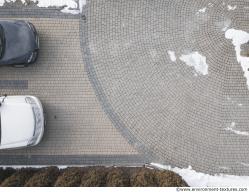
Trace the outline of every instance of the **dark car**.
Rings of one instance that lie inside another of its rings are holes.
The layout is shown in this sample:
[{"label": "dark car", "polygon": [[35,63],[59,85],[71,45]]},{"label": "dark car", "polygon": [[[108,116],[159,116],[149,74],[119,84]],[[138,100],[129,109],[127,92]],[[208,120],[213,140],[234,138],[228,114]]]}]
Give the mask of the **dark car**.
[{"label": "dark car", "polygon": [[21,21],[19,20],[17,21],[0,21],[0,65],[10,65],[16,67],[24,67],[35,62],[38,56],[39,44],[39,40],[37,32],[33,24],[29,22],[25,21]]}]

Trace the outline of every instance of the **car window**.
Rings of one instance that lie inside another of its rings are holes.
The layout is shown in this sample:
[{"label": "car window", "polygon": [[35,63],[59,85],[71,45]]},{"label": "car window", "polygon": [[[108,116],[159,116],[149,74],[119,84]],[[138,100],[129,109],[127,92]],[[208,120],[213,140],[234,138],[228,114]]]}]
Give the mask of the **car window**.
[{"label": "car window", "polygon": [[1,129],[1,112],[0,115],[0,146],[1,144],[1,132],[2,134]]},{"label": "car window", "polygon": [[[0,55],[2,55],[3,49],[3,42],[1,36],[0,38]],[[0,58],[1,58],[1,57],[0,56]]]},{"label": "car window", "polygon": [[0,60],[2,58],[4,50],[4,31],[2,26],[0,24]]}]

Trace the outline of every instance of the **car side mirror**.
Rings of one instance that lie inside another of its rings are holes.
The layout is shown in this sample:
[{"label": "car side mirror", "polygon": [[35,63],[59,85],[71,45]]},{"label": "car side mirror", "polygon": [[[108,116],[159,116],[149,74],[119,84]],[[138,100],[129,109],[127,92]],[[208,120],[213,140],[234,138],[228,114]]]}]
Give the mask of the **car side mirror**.
[{"label": "car side mirror", "polygon": [[4,102],[4,101],[7,96],[7,94],[5,94],[1,102],[0,103],[0,108]]}]

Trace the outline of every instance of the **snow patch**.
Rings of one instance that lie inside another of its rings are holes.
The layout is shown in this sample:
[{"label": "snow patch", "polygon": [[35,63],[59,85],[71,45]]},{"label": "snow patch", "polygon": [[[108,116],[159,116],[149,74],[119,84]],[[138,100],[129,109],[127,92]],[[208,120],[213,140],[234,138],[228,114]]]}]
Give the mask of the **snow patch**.
[{"label": "snow patch", "polygon": [[197,52],[194,52],[186,55],[182,55],[180,58],[180,60],[184,62],[189,66],[190,66],[194,67],[197,73],[203,75],[207,75],[208,73],[208,66],[206,62],[206,58],[207,57],[203,56]]},{"label": "snow patch", "polygon": [[[42,8],[53,7],[63,7],[61,11],[61,12],[66,13],[74,14],[78,14],[82,13],[82,9],[85,4],[86,4],[86,0],[78,0],[78,2],[74,0],[30,0],[37,4],[38,7],[44,7]],[[5,2],[5,0],[0,0],[0,6],[3,6]],[[7,3],[11,2],[15,2],[17,0],[6,0]],[[23,4],[26,4],[26,2],[25,0],[21,0]]]},{"label": "snow patch", "polygon": [[224,20],[224,25],[222,29],[222,31],[225,31],[223,32],[228,31],[226,30],[230,27],[231,23],[231,20],[226,20],[225,22]]},{"label": "snow patch", "polygon": [[209,7],[213,7],[215,5],[212,3],[208,3],[208,5]]},{"label": "snow patch", "polygon": [[[6,169],[9,168],[17,169],[28,168],[33,168],[37,169],[49,167],[52,165],[7,165],[5,166],[1,165],[0,168]],[[63,165],[59,165],[55,166],[58,167],[60,169],[65,169],[69,167],[71,167],[71,166]],[[78,167],[76,166],[72,166],[73,167]]]},{"label": "snow patch", "polygon": [[247,163],[241,162],[240,164],[246,167],[249,167],[249,164]]},{"label": "snow patch", "polygon": [[151,163],[152,166],[162,169],[169,170],[173,171],[178,174],[187,182],[190,187],[248,187],[249,176],[241,176],[227,175],[223,174],[215,175],[214,176],[194,171],[190,165],[189,168],[184,168],[182,169],[177,167],[173,168],[170,166],[163,165],[155,163]]},{"label": "snow patch", "polygon": [[232,128],[236,127],[235,126],[235,122],[232,122],[231,125]]},{"label": "snow patch", "polygon": [[238,135],[249,136],[249,133],[248,132],[244,132],[233,129],[235,128],[235,122],[232,122],[230,126],[224,129],[227,131],[229,131],[233,133]]},{"label": "snow patch", "polygon": [[227,9],[230,11],[231,10],[235,10],[237,7],[237,5],[231,6],[232,5],[227,5]]},{"label": "snow patch", "polygon": [[220,165],[219,169],[227,170],[231,170],[230,169],[229,167],[221,166]]},{"label": "snow patch", "polygon": [[171,60],[171,61],[175,62],[176,60],[175,52],[173,51],[168,51],[168,54]]},{"label": "snow patch", "polygon": [[79,8],[81,14],[83,10],[83,8],[86,4],[86,0],[79,0]]},{"label": "snow patch", "polygon": [[227,39],[231,39],[234,46],[235,46],[235,50],[238,63],[240,63],[242,68],[244,72],[244,76],[247,80],[247,85],[249,90],[249,70],[248,72],[249,66],[249,57],[247,57],[241,56],[241,45],[247,43],[248,43],[249,39],[249,33],[246,32],[241,30],[232,29],[228,29],[225,34],[225,36]]},{"label": "snow patch", "polygon": [[204,8],[198,10],[199,13],[205,13],[207,8],[208,7],[204,7]]}]

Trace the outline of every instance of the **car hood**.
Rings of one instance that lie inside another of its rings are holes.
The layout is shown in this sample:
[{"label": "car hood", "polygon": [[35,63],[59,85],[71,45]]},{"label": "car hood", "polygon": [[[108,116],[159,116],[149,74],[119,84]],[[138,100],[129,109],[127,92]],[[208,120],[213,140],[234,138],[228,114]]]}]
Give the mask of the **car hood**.
[{"label": "car hood", "polygon": [[25,22],[17,21],[1,21],[1,23],[0,23],[3,27],[5,36],[5,51],[2,60],[5,61],[15,58],[23,57],[25,55],[29,53],[33,50],[35,49],[35,39],[34,35],[31,30]]},{"label": "car hood", "polygon": [[29,141],[32,137],[34,133],[34,125],[35,125],[32,108],[29,104],[23,103],[18,103],[12,104],[4,103],[1,108],[1,145],[13,144],[22,142],[27,141]]}]

